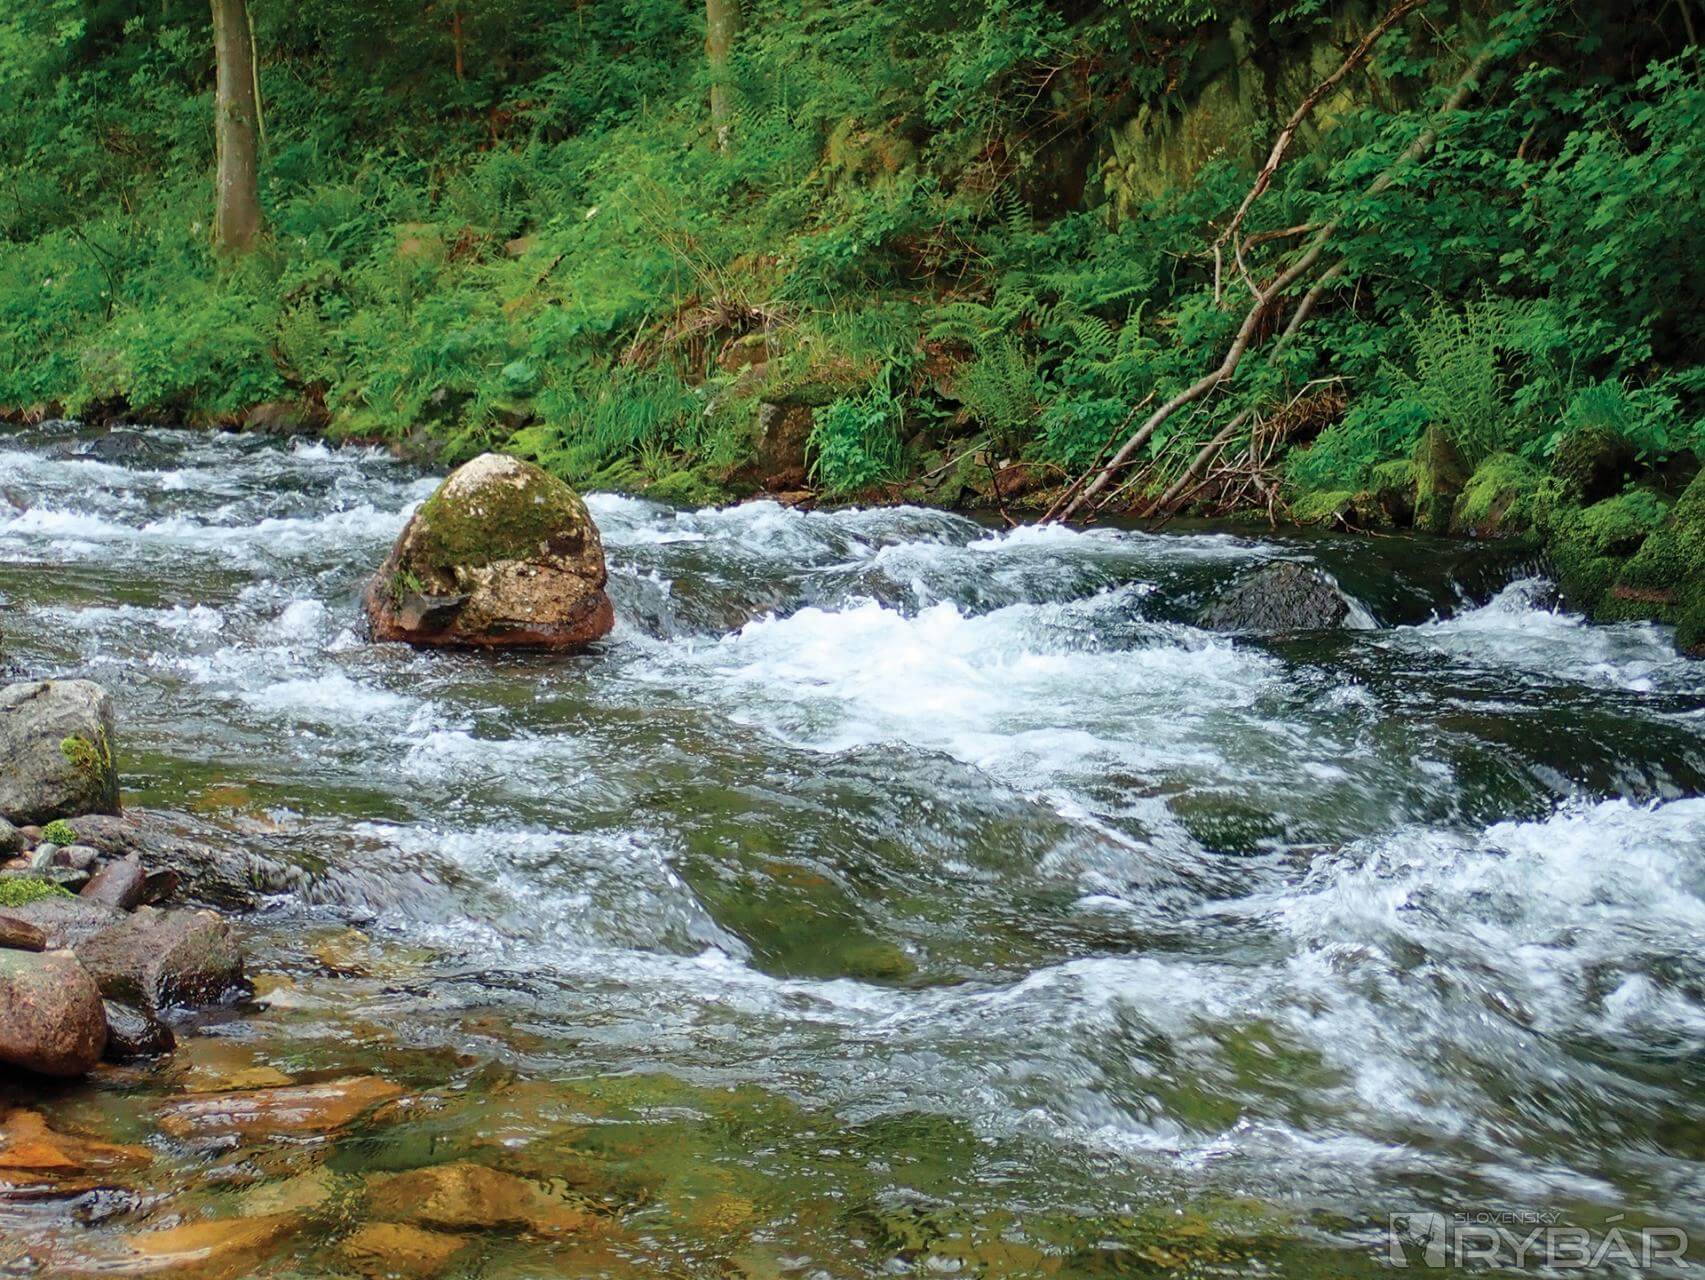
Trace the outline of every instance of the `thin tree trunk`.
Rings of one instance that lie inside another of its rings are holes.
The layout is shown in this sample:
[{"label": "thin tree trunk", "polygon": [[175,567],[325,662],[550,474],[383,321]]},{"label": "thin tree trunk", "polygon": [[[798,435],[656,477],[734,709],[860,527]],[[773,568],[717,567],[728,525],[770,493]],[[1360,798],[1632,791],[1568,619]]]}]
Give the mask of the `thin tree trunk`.
[{"label": "thin tree trunk", "polygon": [[262,229],[258,187],[258,108],[253,45],[245,0],[211,0],[217,68],[215,118],[217,153],[216,206],[214,229],[214,246],[222,251],[242,252],[252,248]]},{"label": "thin tree trunk", "polygon": [[710,115],[718,149],[727,151],[731,140],[733,120],[731,92],[728,80],[732,50],[741,25],[741,0],[706,0],[707,28],[707,57],[712,79],[710,94]]}]

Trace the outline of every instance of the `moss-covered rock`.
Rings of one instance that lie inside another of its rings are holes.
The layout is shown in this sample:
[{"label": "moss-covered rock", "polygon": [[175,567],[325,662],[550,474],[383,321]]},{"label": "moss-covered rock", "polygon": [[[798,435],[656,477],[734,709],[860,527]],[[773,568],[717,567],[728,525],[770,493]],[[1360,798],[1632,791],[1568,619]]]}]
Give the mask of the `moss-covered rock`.
[{"label": "moss-covered rock", "polygon": [[59,885],[43,879],[32,877],[0,878],[0,908],[15,908],[27,906],[47,898],[72,898],[71,894]]},{"label": "moss-covered rock", "polygon": [[1601,615],[1621,619],[1640,618],[1677,624],[1677,643],[1686,653],[1705,654],[1705,472],[1699,474],[1661,523],[1615,574],[1607,599],[1601,605]]},{"label": "moss-covered rock", "polygon": [[1570,606],[1600,619],[1619,616],[1610,592],[1618,577],[1654,531],[1663,523],[1668,509],[1663,499],[1647,490],[1636,489],[1581,509],[1562,503],[1539,508],[1537,526],[1544,539],[1558,584]]},{"label": "moss-covered rock", "polygon": [[1427,532],[1444,533],[1449,530],[1457,501],[1468,481],[1469,473],[1456,447],[1442,427],[1434,426],[1426,431],[1417,447],[1413,461],[1415,472],[1415,526]]},{"label": "moss-covered rock", "polygon": [[603,637],[613,626],[613,611],[604,589],[607,577],[601,538],[583,502],[567,485],[534,465],[504,455],[485,454],[455,471],[415,514],[366,592],[366,608],[376,639],[437,646],[575,649]]},{"label": "moss-covered rock", "polygon": [[1379,464],[1372,469],[1368,489],[1375,503],[1394,527],[1406,527],[1414,524],[1418,481],[1418,469],[1413,459],[1399,459]]},{"label": "moss-covered rock", "polygon": [[1527,533],[1534,524],[1546,476],[1535,467],[1515,454],[1499,453],[1491,456],[1476,469],[1456,501],[1452,517],[1452,531],[1481,539],[1503,538]]}]

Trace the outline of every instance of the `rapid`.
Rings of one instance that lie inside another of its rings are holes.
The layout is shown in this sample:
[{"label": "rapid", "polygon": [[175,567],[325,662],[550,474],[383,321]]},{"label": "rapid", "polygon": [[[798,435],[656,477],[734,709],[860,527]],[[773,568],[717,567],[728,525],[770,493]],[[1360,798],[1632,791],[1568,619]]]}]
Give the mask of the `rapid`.
[{"label": "rapid", "polygon": [[[435,477],[377,450],[184,431],[98,433],[51,423],[0,439],[0,575],[6,658],[27,672],[97,679],[116,695],[127,804],[183,811],[270,870],[248,931],[257,998],[206,1019],[190,1065],[132,1072],[50,1101],[62,1114],[159,1150],[157,1195],[231,1214],[269,1180],[305,1176],[301,1149],[254,1173],[254,1155],[176,1143],[149,1127],[149,1109],[213,1057],[306,1080],[368,1071],[404,1082],[416,1102],[383,1125],[310,1154],[349,1188],[365,1174],[463,1155],[571,1184],[614,1205],[622,1228],[595,1246],[506,1238],[453,1265],[453,1275],[1370,1274],[1386,1269],[1391,1215],[1478,1210],[1544,1215],[1591,1229],[1662,1223],[1705,1237],[1705,672],[1651,625],[1594,627],[1558,609],[1537,570],[1504,552],[1416,538],[1365,539],[1249,530],[1004,529],[915,508],[798,512],[765,502],[697,512],[609,494],[588,499],[606,540],[618,629],[594,654],[490,659],[368,644],[358,593]],[[1352,627],[1334,635],[1252,642],[1190,624],[1212,589],[1276,557],[1318,564],[1357,601]],[[138,1208],[66,1220],[63,1207],[0,1205],[0,1263],[51,1255],[98,1263]],[[342,1275],[331,1239],[364,1211],[347,1189],[312,1208],[325,1227],[279,1246],[265,1266]]]}]

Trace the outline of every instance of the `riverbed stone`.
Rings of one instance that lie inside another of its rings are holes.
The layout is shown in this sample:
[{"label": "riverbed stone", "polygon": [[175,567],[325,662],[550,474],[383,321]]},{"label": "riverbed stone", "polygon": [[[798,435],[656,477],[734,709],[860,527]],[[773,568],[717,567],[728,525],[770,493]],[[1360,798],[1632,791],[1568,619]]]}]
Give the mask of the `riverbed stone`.
[{"label": "riverbed stone", "polygon": [[167,1055],[175,1050],[176,1038],[171,1029],[156,1016],[135,1006],[112,1001],[104,1001],[108,1034],[103,1058],[111,1062],[125,1062]]},{"label": "riverbed stone", "polygon": [[606,592],[607,572],[601,537],[582,500],[571,488],[534,465],[503,455],[486,453],[455,471],[413,516],[364,596],[374,639],[428,646],[576,650],[601,638],[613,628],[613,610]]},{"label": "riverbed stone", "polygon": [[370,1203],[376,1216],[430,1228],[451,1231],[521,1230],[543,1235],[563,1235],[583,1232],[597,1225],[600,1218],[593,1211],[527,1179],[469,1161],[461,1161],[390,1175],[376,1175],[369,1183]]},{"label": "riverbed stone", "polygon": [[1320,571],[1287,560],[1266,565],[1239,578],[1216,595],[1198,616],[1198,624],[1207,630],[1246,634],[1280,634],[1342,627],[1350,614],[1348,601],[1333,581]]},{"label": "riverbed stone", "polygon": [[70,951],[35,953],[0,949],[0,1062],[43,1076],[73,1079],[86,1073],[99,1062],[106,1038],[106,1017],[95,982]]},{"label": "riverbed stone", "polygon": [[284,1213],[264,1216],[216,1219],[185,1223],[164,1229],[135,1233],[125,1241],[141,1262],[140,1270],[189,1274],[207,1280],[223,1280],[262,1274],[258,1267],[275,1248],[300,1230],[304,1221],[298,1213]]},{"label": "riverbed stone", "polygon": [[39,1112],[19,1107],[0,1113],[0,1181],[74,1178],[92,1174],[107,1174],[145,1167],[153,1161],[153,1154],[145,1147],[117,1144],[54,1130]]},{"label": "riverbed stone", "polygon": [[118,782],[113,758],[114,718],[110,696],[100,685],[87,681],[49,681],[12,684],[0,689],[0,816],[13,823],[41,824],[66,815],[95,812],[116,813],[119,805]]},{"label": "riverbed stone", "polygon": [[64,894],[59,894],[5,909],[7,914],[43,930],[48,949],[71,948],[118,923],[123,915],[109,907]]},{"label": "riverbed stone", "polygon": [[328,1133],[345,1127],[380,1105],[402,1095],[402,1087],[373,1075],[318,1083],[196,1095],[171,1104],[161,1112],[160,1123],[163,1130],[178,1137],[307,1135]]},{"label": "riverbed stone", "polygon": [[77,945],[77,956],[96,980],[104,996],[153,1012],[175,1006],[196,1006],[219,1002],[244,988],[243,954],[228,923],[212,912],[142,908]]},{"label": "riverbed stone", "polygon": [[27,839],[20,830],[4,818],[0,818],[0,858],[25,851],[28,843]]},{"label": "riverbed stone", "polygon": [[140,850],[143,846],[142,832],[133,817],[104,814],[84,814],[65,820],[75,837],[76,845],[90,847],[107,857],[123,856]]},{"label": "riverbed stone", "polygon": [[364,1276],[376,1280],[400,1276],[417,1280],[436,1275],[470,1242],[468,1236],[428,1230],[403,1223],[366,1223],[344,1240],[343,1251],[350,1264]]}]

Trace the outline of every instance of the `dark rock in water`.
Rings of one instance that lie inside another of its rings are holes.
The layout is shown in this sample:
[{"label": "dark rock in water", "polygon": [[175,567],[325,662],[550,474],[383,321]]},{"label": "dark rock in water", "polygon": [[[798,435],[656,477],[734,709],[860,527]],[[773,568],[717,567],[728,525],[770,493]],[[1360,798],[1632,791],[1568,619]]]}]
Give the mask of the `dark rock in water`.
[{"label": "dark rock in water", "polygon": [[502,455],[486,453],[455,471],[413,516],[363,598],[375,639],[428,646],[577,650],[609,633],[615,620],[605,589],[607,574],[601,538],[583,502],[571,488],[534,465]]},{"label": "dark rock in water", "polygon": [[113,711],[110,697],[100,685],[85,681],[41,681],[5,686],[0,692],[0,815],[15,823],[43,823],[68,814],[117,812],[118,784],[113,758]]},{"label": "dark rock in water", "polygon": [[1220,592],[1199,615],[1198,624],[1208,630],[1248,634],[1279,634],[1341,627],[1349,616],[1349,602],[1331,579],[1316,570],[1290,561],[1272,563],[1244,576]]},{"label": "dark rock in water", "polygon": [[171,1028],[150,1013],[130,1005],[108,1000],[104,1002],[107,1027],[107,1039],[104,1057],[106,1061],[123,1062],[169,1054],[175,1050],[176,1040]]},{"label": "dark rock in water", "polygon": [[146,885],[146,873],[139,858],[133,855],[128,858],[110,862],[98,871],[82,890],[80,896],[85,900],[124,911],[134,908],[143,901]]},{"label": "dark rock in water", "polygon": [[76,946],[77,956],[107,998],[137,1005],[146,1010],[216,1003],[244,988],[243,958],[229,924],[211,912],[165,911],[143,908]]},{"label": "dark rock in water", "polygon": [[81,451],[83,455],[105,462],[114,463],[125,463],[145,460],[149,452],[148,442],[142,434],[135,432],[111,431],[87,444]]},{"label": "dark rock in water", "polygon": [[56,951],[38,954],[7,950],[0,951],[0,1062],[45,1076],[69,1078],[83,1075],[97,1064],[106,1043],[106,1016],[95,982],[70,952]]}]

